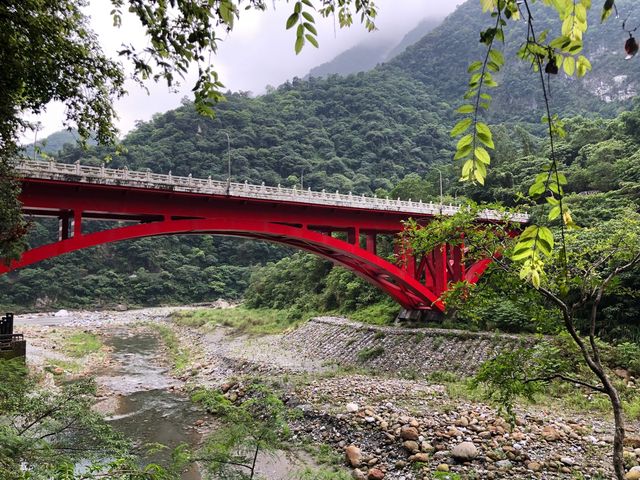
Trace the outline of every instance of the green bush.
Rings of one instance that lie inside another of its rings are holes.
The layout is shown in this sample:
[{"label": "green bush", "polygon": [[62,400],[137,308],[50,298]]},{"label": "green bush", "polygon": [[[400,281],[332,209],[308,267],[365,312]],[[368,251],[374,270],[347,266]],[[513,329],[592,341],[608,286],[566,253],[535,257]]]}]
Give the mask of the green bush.
[{"label": "green bush", "polygon": [[376,358],[384,354],[384,347],[380,346],[374,347],[368,347],[364,348],[358,352],[357,356],[359,361],[362,362]]}]

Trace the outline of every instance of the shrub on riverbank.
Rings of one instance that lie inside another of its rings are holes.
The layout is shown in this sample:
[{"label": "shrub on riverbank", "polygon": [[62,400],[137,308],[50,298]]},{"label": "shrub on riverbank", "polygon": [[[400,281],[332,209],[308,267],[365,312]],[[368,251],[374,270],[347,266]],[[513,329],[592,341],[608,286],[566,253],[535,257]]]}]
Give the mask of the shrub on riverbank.
[{"label": "shrub on riverbank", "polygon": [[[282,332],[297,325],[304,317],[292,318],[286,310],[268,309],[254,309],[243,307],[226,309],[204,309],[180,311],[174,313],[172,317],[175,323],[182,326],[201,327],[208,325],[230,327],[239,333],[254,334],[273,334]],[[304,319],[308,318],[313,315],[309,314]]]}]

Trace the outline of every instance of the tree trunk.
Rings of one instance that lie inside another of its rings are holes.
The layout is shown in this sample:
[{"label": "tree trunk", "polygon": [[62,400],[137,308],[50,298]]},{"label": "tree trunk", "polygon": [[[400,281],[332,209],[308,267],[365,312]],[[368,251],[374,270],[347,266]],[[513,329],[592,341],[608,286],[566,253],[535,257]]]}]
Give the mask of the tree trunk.
[{"label": "tree trunk", "polygon": [[617,480],[624,480],[625,473],[624,458],[624,446],[625,430],[623,413],[621,401],[617,390],[611,383],[607,377],[604,386],[610,399],[614,415],[614,431],[613,454],[613,464],[615,473]]},{"label": "tree trunk", "polygon": [[259,438],[256,443],[251,470],[250,479],[254,479],[255,469],[258,455],[259,451],[260,441]]}]

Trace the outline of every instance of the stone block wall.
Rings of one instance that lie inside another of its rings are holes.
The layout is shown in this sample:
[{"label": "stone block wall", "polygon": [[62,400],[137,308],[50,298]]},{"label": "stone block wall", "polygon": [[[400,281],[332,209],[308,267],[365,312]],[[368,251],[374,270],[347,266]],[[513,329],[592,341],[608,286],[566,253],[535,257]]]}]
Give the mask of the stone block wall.
[{"label": "stone block wall", "polygon": [[405,328],[367,325],[333,317],[316,317],[293,331],[288,333],[283,340],[288,347],[299,351],[301,355],[319,358],[346,366],[361,366],[382,372],[405,372],[423,375],[439,371],[456,373],[464,376],[473,374],[483,362],[491,358],[502,350],[531,345],[535,342],[534,337],[430,328]]}]

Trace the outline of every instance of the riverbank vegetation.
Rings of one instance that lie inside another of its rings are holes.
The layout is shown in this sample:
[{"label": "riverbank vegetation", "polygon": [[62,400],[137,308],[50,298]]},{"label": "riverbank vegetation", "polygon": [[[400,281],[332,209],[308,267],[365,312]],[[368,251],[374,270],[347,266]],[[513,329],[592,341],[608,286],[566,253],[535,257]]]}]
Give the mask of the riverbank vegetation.
[{"label": "riverbank vegetation", "polygon": [[169,326],[156,323],[147,324],[151,330],[157,332],[169,354],[171,360],[170,362],[175,372],[179,374],[191,365],[191,352],[187,345],[180,341],[178,334]]},{"label": "riverbank vegetation", "polygon": [[[92,410],[96,395],[96,385],[91,379],[78,379],[46,387],[41,384],[39,376],[27,370],[20,360],[7,361],[0,359],[0,477],[4,480],[21,480],[45,478],[83,478],[88,479],[105,477],[114,478],[135,478],[127,475],[144,475],[145,467],[138,466],[137,459],[129,454],[131,446],[125,438],[107,425],[102,416]],[[84,465],[84,473],[76,471],[78,464]],[[154,470],[152,465],[148,472]]]},{"label": "riverbank vegetation", "polygon": [[252,334],[271,334],[280,333],[296,326],[304,318],[305,320],[312,315],[291,320],[286,310],[270,309],[266,308],[254,309],[241,306],[236,308],[222,309],[202,309],[178,311],[171,316],[176,325],[208,329],[220,326],[230,328],[237,333]]}]

